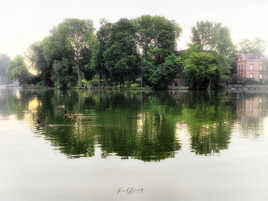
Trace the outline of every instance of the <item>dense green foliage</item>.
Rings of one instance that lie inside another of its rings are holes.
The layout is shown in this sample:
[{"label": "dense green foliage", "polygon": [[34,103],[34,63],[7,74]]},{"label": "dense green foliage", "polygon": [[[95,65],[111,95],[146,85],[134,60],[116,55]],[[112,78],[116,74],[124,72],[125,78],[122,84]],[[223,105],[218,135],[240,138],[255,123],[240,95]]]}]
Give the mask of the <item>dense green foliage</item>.
[{"label": "dense green foliage", "polygon": [[185,59],[184,60],[184,72],[185,78],[189,85],[191,87],[195,89],[205,89],[216,88],[219,83],[220,78],[221,74],[221,66],[216,55],[212,53],[208,52],[202,52],[194,50],[189,50]]},{"label": "dense green foliage", "polygon": [[[88,20],[72,19],[67,19],[52,29],[50,35],[40,42],[35,43],[31,45],[28,51],[27,57],[32,65],[38,73],[31,82],[36,83],[42,86],[62,88],[63,89],[75,87],[106,86],[130,86],[135,88],[148,86],[156,90],[166,89],[173,84],[177,85],[182,83],[186,83],[193,89],[216,89],[225,85],[230,78],[230,76],[236,72],[236,50],[231,38],[228,28],[223,26],[219,23],[215,23],[207,21],[197,22],[196,26],[192,28],[192,40],[187,51],[177,52],[177,42],[182,30],[175,22],[164,17],[146,15],[133,19],[127,19],[123,18],[114,23],[102,19],[100,29],[95,33],[92,21]],[[256,41],[255,44],[247,42],[242,43],[241,50],[246,50],[255,52],[262,51],[261,41]]]},{"label": "dense green foliage", "polygon": [[158,64],[156,59],[155,58],[157,54],[153,49],[149,48],[149,51],[147,52],[143,58],[142,65],[143,76],[144,82],[150,86],[155,89],[166,89],[168,86],[173,80],[176,77],[177,73],[181,72],[182,64],[181,59],[175,56],[175,54],[172,54],[164,59],[164,61]]},{"label": "dense green foliage", "polygon": [[137,52],[135,36],[136,32],[136,28],[133,23],[133,22],[127,19],[121,19],[116,23],[112,24],[104,24],[99,31],[98,36],[100,42],[100,46],[98,54],[100,59],[97,60],[97,71],[101,74],[99,75],[104,75],[106,80],[110,83],[117,83],[124,84],[125,81],[134,81],[139,73],[139,57]]},{"label": "dense green foliage", "polygon": [[122,84],[126,81],[130,82],[134,82],[137,78],[141,78],[142,84],[148,85],[156,89],[165,89],[175,76],[180,66],[178,61],[178,59],[171,55],[175,53],[176,41],[181,31],[180,27],[175,23],[163,17],[155,16],[143,16],[133,20],[122,19],[113,24],[106,22],[105,21],[97,34],[97,36],[99,43],[99,47],[96,59],[96,64],[95,68],[100,77],[106,79],[109,83],[113,82]]},{"label": "dense green foliage", "polygon": [[[176,41],[180,35],[181,29],[175,22],[159,16],[151,16],[147,15],[132,20],[126,19],[121,19],[113,24],[103,20],[102,25],[95,36],[92,22],[88,20],[68,19],[52,29],[51,34],[42,41],[34,44],[29,48],[27,56],[34,68],[39,72],[37,76],[41,85],[50,87],[69,88],[76,86],[81,87],[82,85],[87,86],[87,80],[90,81],[93,86],[102,84],[115,85],[136,84],[139,79],[141,86],[150,86],[156,89],[166,89],[180,70],[182,62],[175,55]],[[98,83],[95,81],[98,76]]]},{"label": "dense green foliage", "polygon": [[41,43],[32,45],[29,52],[29,57],[33,64],[40,73],[42,84],[46,86],[53,86],[61,88],[69,88],[76,85],[81,86],[82,77],[90,77],[90,60],[96,40],[95,38],[93,24],[90,20],[68,19],[52,29],[50,36],[44,39]]},{"label": "dense green foliage", "polygon": [[142,62],[141,63],[141,76],[144,83],[150,86],[155,89],[166,89],[176,76],[178,72],[180,72],[181,67],[181,63],[179,59],[175,55],[176,41],[179,37],[181,32],[181,28],[174,22],[162,17],[143,16],[136,19],[135,22],[138,28],[137,38]]},{"label": "dense green foliage", "polygon": [[190,44],[192,48],[189,49],[185,57],[185,64],[184,68],[185,76],[190,85],[195,89],[217,88],[224,85],[228,80],[230,75],[236,71],[236,53],[235,46],[233,45],[229,31],[227,27],[223,27],[220,23],[214,23],[206,21],[200,21],[202,22],[197,22],[196,26],[192,28],[192,43]]},{"label": "dense green foliage", "polygon": [[174,51],[176,47],[176,40],[179,37],[182,30],[174,21],[169,20],[164,17],[156,16],[152,16],[146,15],[140,17],[136,19],[134,19],[134,21],[137,27],[138,32],[137,33],[137,40],[141,54],[146,54],[150,46],[152,46],[162,53],[163,56],[158,58],[157,62],[161,62],[161,59],[165,56]]}]

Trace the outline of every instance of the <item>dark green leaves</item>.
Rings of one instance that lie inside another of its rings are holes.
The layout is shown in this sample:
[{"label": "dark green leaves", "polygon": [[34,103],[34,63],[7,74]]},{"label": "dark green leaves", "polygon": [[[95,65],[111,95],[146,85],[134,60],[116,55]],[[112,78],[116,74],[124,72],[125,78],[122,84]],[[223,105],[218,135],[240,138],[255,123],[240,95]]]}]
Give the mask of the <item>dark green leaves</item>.
[{"label": "dark green leaves", "polygon": [[220,64],[219,64],[217,56],[211,53],[207,52],[202,52],[190,49],[187,54],[188,54],[184,61],[184,68],[183,72],[186,80],[191,87],[195,89],[199,89],[216,88],[220,78]]}]

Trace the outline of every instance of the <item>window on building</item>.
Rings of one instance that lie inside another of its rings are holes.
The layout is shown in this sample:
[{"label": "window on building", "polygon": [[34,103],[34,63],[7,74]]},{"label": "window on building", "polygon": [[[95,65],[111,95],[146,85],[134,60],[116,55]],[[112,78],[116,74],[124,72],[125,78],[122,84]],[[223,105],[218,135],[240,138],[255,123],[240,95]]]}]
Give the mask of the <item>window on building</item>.
[{"label": "window on building", "polygon": [[250,71],[253,71],[254,65],[252,63],[250,66]]},{"label": "window on building", "polygon": [[250,74],[250,78],[253,78],[253,74]]},{"label": "window on building", "polygon": [[263,75],[261,73],[259,76],[260,79],[263,79]]},{"label": "window on building", "polygon": [[260,65],[259,68],[260,71],[264,70],[263,69],[262,65]]}]

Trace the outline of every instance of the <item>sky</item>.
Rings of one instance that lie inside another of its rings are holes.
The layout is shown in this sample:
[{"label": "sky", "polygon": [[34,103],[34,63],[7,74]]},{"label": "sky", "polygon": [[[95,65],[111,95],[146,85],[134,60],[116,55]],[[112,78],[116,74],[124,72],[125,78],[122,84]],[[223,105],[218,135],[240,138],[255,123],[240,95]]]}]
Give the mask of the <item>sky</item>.
[{"label": "sky", "polygon": [[67,18],[72,18],[89,19],[93,20],[95,28],[99,29],[99,19],[104,18],[111,22],[115,22],[121,18],[134,18],[145,14],[165,16],[169,19],[174,20],[182,27],[183,32],[178,43],[178,49],[184,49],[190,41],[191,29],[197,21],[206,20],[216,22],[220,22],[229,28],[234,44],[246,38],[251,39],[258,37],[268,41],[268,0],[226,0],[222,1],[216,0],[139,0],[45,0],[1,0],[0,5],[0,53],[8,54],[11,58],[18,54],[25,54],[30,44],[37,41],[41,41],[44,37],[49,35],[49,31],[55,26]]}]

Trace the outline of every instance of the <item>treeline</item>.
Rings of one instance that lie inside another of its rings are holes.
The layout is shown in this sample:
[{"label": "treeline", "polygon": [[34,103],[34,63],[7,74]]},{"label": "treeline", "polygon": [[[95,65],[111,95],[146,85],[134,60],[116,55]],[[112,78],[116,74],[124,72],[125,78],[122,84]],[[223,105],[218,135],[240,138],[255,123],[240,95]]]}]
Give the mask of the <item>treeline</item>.
[{"label": "treeline", "polygon": [[[105,20],[101,20],[101,28],[96,32],[92,20],[71,19],[67,19],[51,30],[50,35],[39,42],[32,44],[29,48],[25,59],[19,55],[10,63],[8,73],[10,79],[17,80],[22,84],[35,84],[40,86],[49,87],[65,88],[92,86],[110,86],[115,85],[126,86],[149,86],[156,90],[165,89],[173,82],[176,77],[194,89],[213,89],[218,88],[224,85],[236,68],[236,49],[233,43],[228,29],[219,23],[207,22],[200,21],[192,29],[191,43],[186,51],[176,51],[176,46],[183,29],[175,22],[164,17],[147,15],[132,19],[121,19],[115,23],[111,23]],[[26,63],[39,72],[35,75],[29,73]]]}]

